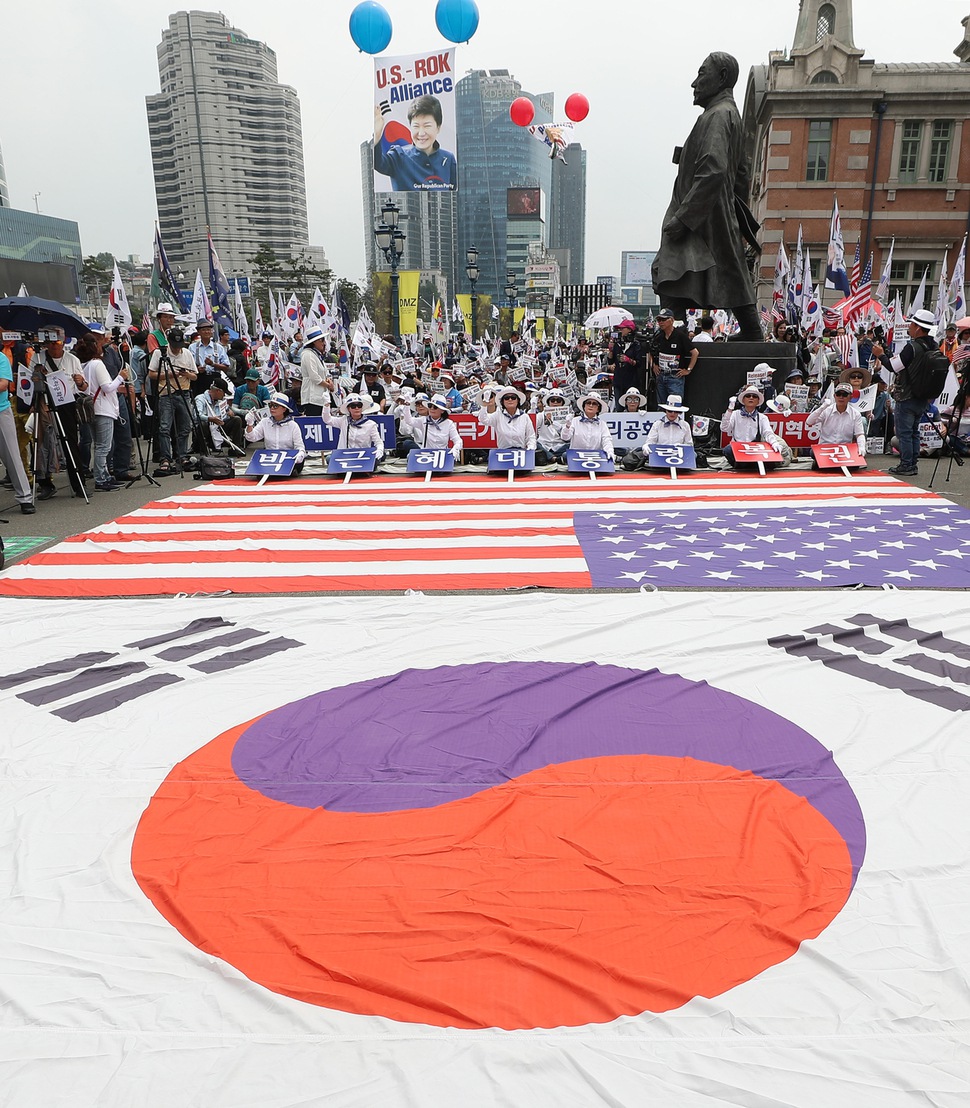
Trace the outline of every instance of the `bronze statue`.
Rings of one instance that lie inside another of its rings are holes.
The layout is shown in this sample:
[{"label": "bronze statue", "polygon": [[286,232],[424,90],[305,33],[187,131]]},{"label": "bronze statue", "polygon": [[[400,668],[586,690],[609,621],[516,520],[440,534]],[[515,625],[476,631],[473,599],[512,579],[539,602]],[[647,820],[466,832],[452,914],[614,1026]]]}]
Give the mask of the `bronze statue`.
[{"label": "bronze statue", "polygon": [[653,284],[663,306],[682,318],[687,308],[731,308],[742,327],[738,339],[763,342],[751,273],[744,253],[743,237],[756,247],[758,226],[747,206],[748,170],[743,149],[742,123],[732,92],[739,75],[738,61],[728,53],[714,52],[705,59],[693,84],[694,103],[704,107],[683,148],[674,152],[678,170],[670,205],[665,215],[660,246],[653,264]]}]

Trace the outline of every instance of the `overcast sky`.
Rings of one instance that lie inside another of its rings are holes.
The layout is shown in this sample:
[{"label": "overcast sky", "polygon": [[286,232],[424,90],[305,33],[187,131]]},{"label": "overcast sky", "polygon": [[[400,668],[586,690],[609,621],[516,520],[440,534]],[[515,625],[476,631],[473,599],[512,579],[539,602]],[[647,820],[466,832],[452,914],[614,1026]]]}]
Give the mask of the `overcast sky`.
[{"label": "overcast sky", "polygon": [[[737,96],[741,108],[748,67],[766,62],[769,50],[790,47],[797,18],[798,0],[691,0],[663,4],[641,0],[602,0],[585,6],[552,0],[478,0],[482,21],[470,44],[458,46],[457,70],[507,68],[530,93],[553,91],[558,108],[574,90],[588,96],[592,111],[573,136],[588,149],[587,251],[586,278],[619,273],[621,250],[655,249],[673,179],[672,148],[683,142],[697,114],[689,87],[701,60],[714,48],[733,52],[742,67]],[[2,24],[6,48],[0,70],[0,140],[12,206],[33,211],[37,192],[41,212],[78,221],[84,253],[150,254],[155,205],[144,96],[159,92],[156,47],[175,5],[155,0],[37,0],[24,4],[5,3]],[[270,4],[263,0],[228,1],[222,13],[244,34],[265,42],[277,52],[280,82],[294,86],[301,100],[311,243],[324,246],[335,274],[357,280],[365,276],[358,145],[372,132],[373,58],[358,52],[350,37],[347,20],[356,0],[326,0],[318,5]],[[855,44],[878,61],[953,61],[970,0],[855,0]],[[395,26],[388,54],[408,54],[446,45],[434,23],[435,0],[382,0]]]}]

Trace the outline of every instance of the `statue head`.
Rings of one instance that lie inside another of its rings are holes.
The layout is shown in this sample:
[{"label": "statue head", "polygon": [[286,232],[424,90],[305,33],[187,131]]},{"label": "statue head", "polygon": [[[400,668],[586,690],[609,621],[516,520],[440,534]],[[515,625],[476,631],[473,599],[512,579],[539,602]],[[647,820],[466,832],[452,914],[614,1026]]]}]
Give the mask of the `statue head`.
[{"label": "statue head", "polygon": [[726,52],[713,52],[704,60],[699,69],[698,74],[691,86],[694,91],[694,103],[705,108],[716,95],[725,89],[731,89],[736,85],[739,75],[739,66],[736,58]]}]

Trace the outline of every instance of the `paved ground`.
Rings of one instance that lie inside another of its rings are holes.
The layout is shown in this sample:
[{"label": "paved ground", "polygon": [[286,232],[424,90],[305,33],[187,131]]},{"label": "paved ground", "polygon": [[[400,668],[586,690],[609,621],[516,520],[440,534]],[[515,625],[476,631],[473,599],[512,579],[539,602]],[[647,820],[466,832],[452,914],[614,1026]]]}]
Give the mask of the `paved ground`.
[{"label": "paved ground", "polygon": [[[23,516],[9,491],[0,489],[0,521],[0,534],[8,548],[5,564],[11,564],[63,539],[117,518],[155,499],[172,496],[195,484],[191,474],[159,478],[157,487],[143,478],[128,488],[113,493],[89,492],[90,504],[71,496],[64,476],[56,477],[57,493],[51,500],[38,503],[36,515]],[[927,488],[970,510],[970,465],[958,466],[947,460],[922,459],[918,477],[900,479]],[[892,456],[876,456],[869,459],[871,467],[886,470],[898,463]]]}]

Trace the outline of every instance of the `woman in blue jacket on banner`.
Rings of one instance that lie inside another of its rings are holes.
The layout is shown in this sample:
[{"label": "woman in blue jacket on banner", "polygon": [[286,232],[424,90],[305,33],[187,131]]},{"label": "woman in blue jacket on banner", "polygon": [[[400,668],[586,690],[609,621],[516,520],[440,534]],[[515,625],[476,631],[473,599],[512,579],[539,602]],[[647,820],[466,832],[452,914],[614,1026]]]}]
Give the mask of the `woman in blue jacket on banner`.
[{"label": "woman in blue jacket on banner", "polygon": [[408,121],[411,133],[411,143],[396,142],[386,143],[384,119],[380,105],[375,105],[374,171],[391,179],[392,191],[443,190],[453,191],[457,186],[457,163],[454,155],[439,146],[438,137],[443,119],[441,103],[435,96],[424,95],[413,101],[408,111]]}]

